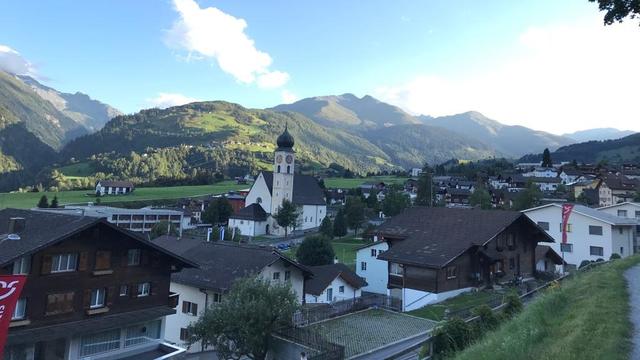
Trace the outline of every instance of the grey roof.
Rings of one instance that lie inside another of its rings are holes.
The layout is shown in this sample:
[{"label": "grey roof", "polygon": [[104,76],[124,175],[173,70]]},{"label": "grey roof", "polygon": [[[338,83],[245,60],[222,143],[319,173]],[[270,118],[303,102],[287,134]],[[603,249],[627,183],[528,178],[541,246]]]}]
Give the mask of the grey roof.
[{"label": "grey roof", "polygon": [[110,187],[128,187],[133,188],[134,184],[130,181],[107,180],[100,180],[96,182],[101,184],[101,186]]},{"label": "grey roof", "polygon": [[330,285],[332,281],[338,277],[340,277],[355,289],[359,289],[368,284],[362,278],[356,274],[344,264],[340,263],[333,264],[318,266],[312,266],[308,268],[313,272],[314,277],[305,281],[305,291],[306,293],[318,296]]},{"label": "grey roof", "polygon": [[267,214],[264,210],[261,205],[254,203],[241,209],[237,212],[231,216],[231,218],[238,219],[242,219],[256,221],[267,221]]},{"label": "grey roof", "polygon": [[509,226],[519,221],[530,227],[532,234],[537,234],[542,242],[553,242],[553,239],[523,214],[513,211],[447,208],[412,207],[406,210],[401,214],[381,225],[378,231],[384,238],[400,239],[391,246],[389,250],[379,255],[379,259],[406,264],[410,264],[427,267],[440,268],[459,256],[472,247],[484,245]]},{"label": "grey roof", "polygon": [[[638,220],[629,218],[620,217],[582,205],[574,204],[573,212],[581,214],[601,221],[612,225],[619,226],[630,226],[638,224]],[[554,203],[529,209],[522,211],[525,213],[533,211],[550,206],[554,206],[560,208],[563,206],[559,204]]]},{"label": "grey roof", "polygon": [[[7,264],[15,259],[38,251],[63,240],[72,235],[91,227],[101,225],[109,227],[117,231],[175,258],[188,266],[195,266],[194,263],[152,243],[137,234],[118,227],[101,218],[26,210],[8,208],[0,211],[0,266]],[[9,220],[13,217],[25,218],[25,227],[18,234],[21,240],[12,240],[6,239],[6,235],[1,234],[8,234]]]},{"label": "grey roof", "polygon": [[209,242],[192,238],[183,238],[179,239],[169,236],[163,236],[152,241],[168,250],[174,251],[195,262],[199,265],[199,269],[185,269],[172,275],[172,281],[179,283],[221,292],[228,291],[236,280],[242,277],[260,272],[263,268],[280,260],[301,270],[311,276],[311,271],[302,265],[290,259],[271,247],[239,244],[228,242]]},{"label": "grey roof", "polygon": [[[320,187],[316,178],[312,176],[299,174],[294,174],[293,186],[292,203],[300,205],[326,205],[326,202],[323,191]],[[273,186],[273,172],[263,172],[262,173],[268,188],[270,192],[272,192]]]}]

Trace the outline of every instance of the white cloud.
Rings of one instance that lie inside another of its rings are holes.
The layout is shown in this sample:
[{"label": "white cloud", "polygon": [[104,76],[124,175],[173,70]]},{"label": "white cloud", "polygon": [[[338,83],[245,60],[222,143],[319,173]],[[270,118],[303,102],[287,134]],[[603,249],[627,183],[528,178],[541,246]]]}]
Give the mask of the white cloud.
[{"label": "white cloud", "polygon": [[298,96],[288,90],[284,89],[281,94],[283,104],[288,104],[296,102],[299,98]]},{"label": "white cloud", "polygon": [[147,103],[154,107],[160,108],[162,109],[174,106],[183,105],[188,103],[200,101],[200,100],[176,93],[164,93],[160,92],[156,97],[147,99]]},{"label": "white cloud", "polygon": [[0,44],[0,70],[11,73],[21,75],[27,75],[38,78],[37,73],[35,66],[27,60],[19,53],[15,50],[8,46]]},{"label": "white cloud", "polygon": [[201,8],[194,0],[173,0],[174,6],[180,17],[167,32],[166,42],[170,47],[185,50],[189,53],[187,59],[207,58],[216,60],[219,67],[224,71],[232,75],[239,82],[249,84],[257,82],[258,86],[267,88],[280,87],[288,81],[289,75],[284,72],[271,70],[272,59],[270,55],[256,48],[253,40],[244,32],[247,25],[246,21],[225,13],[214,7]]},{"label": "white cloud", "polygon": [[[430,74],[422,74],[403,84],[382,86],[373,91],[378,97],[402,107],[413,113],[422,113],[438,116],[474,110],[501,121],[559,133],[580,129],[609,126],[640,131],[637,87],[640,82],[640,73],[635,71],[640,61],[640,32],[635,24],[626,23],[603,27],[600,17],[568,25],[530,28],[520,36],[518,43],[514,45],[513,55],[505,60],[498,60],[488,69],[480,70],[468,77],[456,76],[443,77]],[[475,63],[470,59],[470,68]]]}]

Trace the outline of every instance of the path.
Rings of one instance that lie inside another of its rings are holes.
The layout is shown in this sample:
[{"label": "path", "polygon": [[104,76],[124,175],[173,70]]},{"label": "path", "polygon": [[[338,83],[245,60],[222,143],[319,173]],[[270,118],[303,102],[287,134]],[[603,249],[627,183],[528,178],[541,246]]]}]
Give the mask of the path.
[{"label": "path", "polygon": [[640,265],[637,265],[626,271],[624,275],[628,283],[628,287],[630,294],[630,304],[631,310],[630,315],[633,326],[632,345],[631,360],[640,360]]}]

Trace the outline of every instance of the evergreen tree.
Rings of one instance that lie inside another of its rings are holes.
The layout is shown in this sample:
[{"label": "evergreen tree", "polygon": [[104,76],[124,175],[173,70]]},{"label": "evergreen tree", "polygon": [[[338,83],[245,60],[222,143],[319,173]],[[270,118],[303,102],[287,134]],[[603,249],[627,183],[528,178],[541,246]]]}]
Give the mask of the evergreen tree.
[{"label": "evergreen tree", "polygon": [[550,152],[548,148],[545,148],[543,152],[542,167],[552,167],[553,163],[551,157]]},{"label": "evergreen tree", "polygon": [[42,195],[38,203],[37,202],[37,207],[40,208],[49,208],[49,204],[48,199],[46,195]]},{"label": "evergreen tree", "polygon": [[335,256],[334,248],[331,245],[329,238],[322,235],[313,235],[305,238],[296,251],[296,258],[301,264],[309,266],[327,265],[333,263]]},{"label": "evergreen tree", "polygon": [[299,215],[299,212],[297,208],[293,203],[286,199],[284,199],[282,205],[278,208],[278,212],[273,216],[279,226],[283,227],[285,230],[285,239],[288,235],[289,227],[296,227]]},{"label": "evergreen tree", "polygon": [[357,235],[357,231],[361,226],[365,219],[364,216],[364,205],[359,197],[349,197],[347,201],[345,208],[345,215],[346,223],[350,228],[354,229],[354,235]]},{"label": "evergreen tree", "polygon": [[57,196],[54,196],[54,197],[50,205],[50,208],[58,208],[59,206],[59,204]]},{"label": "evergreen tree", "polygon": [[430,207],[433,206],[435,195],[435,189],[433,185],[432,176],[428,171],[423,171],[418,180],[417,195],[415,200],[415,204],[421,206],[426,206]]},{"label": "evergreen tree", "polygon": [[345,216],[344,211],[343,209],[340,209],[337,214],[334,221],[333,228],[333,232],[334,236],[338,237],[342,237],[346,235],[347,233],[347,228]]},{"label": "evergreen tree", "polygon": [[325,216],[321,223],[320,227],[319,228],[319,233],[325,236],[331,240],[334,236],[333,229],[333,225],[331,220],[329,216]]}]

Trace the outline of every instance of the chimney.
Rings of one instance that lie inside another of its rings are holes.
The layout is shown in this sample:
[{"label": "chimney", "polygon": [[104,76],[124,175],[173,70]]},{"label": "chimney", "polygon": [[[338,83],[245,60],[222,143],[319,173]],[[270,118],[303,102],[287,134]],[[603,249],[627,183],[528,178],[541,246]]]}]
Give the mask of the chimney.
[{"label": "chimney", "polygon": [[25,228],[26,223],[26,219],[22,217],[12,217],[9,219],[8,232],[10,234],[17,234],[24,230]]}]

